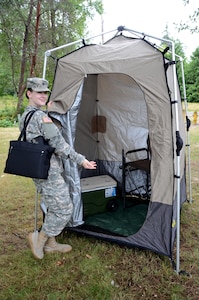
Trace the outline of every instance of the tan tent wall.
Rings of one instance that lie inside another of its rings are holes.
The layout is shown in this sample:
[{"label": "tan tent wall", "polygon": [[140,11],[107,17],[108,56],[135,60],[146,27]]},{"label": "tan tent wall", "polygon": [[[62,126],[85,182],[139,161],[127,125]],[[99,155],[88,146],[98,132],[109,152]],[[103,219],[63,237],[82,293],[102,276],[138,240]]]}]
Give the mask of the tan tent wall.
[{"label": "tan tent wall", "polygon": [[[151,145],[152,160],[151,163],[151,172],[152,190],[151,201],[162,203],[172,204],[173,200],[174,170],[173,158],[174,158],[172,131],[171,109],[170,100],[166,83],[163,60],[162,54],[143,40],[125,40],[122,36],[117,39],[118,47],[115,47],[115,41],[111,44],[91,46],[85,47],[59,60],[56,73],[54,85],[51,96],[51,100],[55,101],[55,106],[51,109],[60,113],[65,113],[72,104],[78,89],[87,74],[113,74],[120,73],[125,74],[140,87],[145,99],[147,108],[149,134]],[[115,96],[112,103],[122,102],[122,99]],[[118,140],[113,136],[113,141],[109,145],[118,145]],[[117,159],[121,153],[118,148],[117,156],[111,159]],[[93,116],[87,115],[90,123]],[[96,93],[103,95],[102,90],[100,90]],[[97,152],[104,157],[103,151]],[[89,138],[82,135],[83,140]],[[124,125],[118,122],[118,127]],[[129,143],[126,135],[125,142]],[[93,156],[88,159],[96,159]],[[81,147],[84,153],[85,148]],[[94,116],[96,111],[92,111]],[[86,134],[91,134],[88,130]],[[121,146],[125,146],[124,141]],[[99,85],[94,88],[98,89]],[[97,154],[94,150],[93,154]]]},{"label": "tan tent wall", "polygon": [[[177,201],[179,193],[181,202],[186,200],[184,149],[183,147],[180,157],[180,191],[178,187],[179,179],[177,178],[178,164],[176,158],[176,131],[178,127],[185,144],[184,124],[182,118],[179,91],[175,100],[175,91],[172,67],[169,67],[166,74],[165,69],[163,54],[144,39],[132,39],[121,35],[115,37],[104,45],[93,45],[84,47],[58,60],[52,93],[50,98],[53,102],[52,111],[62,123],[64,136],[70,144],[75,146],[76,150],[86,155],[88,159],[96,159],[98,163],[98,174],[106,172],[114,177],[121,183],[121,149],[129,150],[138,147],[140,142],[146,143],[146,138],[149,133],[151,152],[151,178],[152,192],[147,215],[144,223],[138,232],[128,237],[113,236],[76,228],[75,230],[110,241],[117,242],[130,246],[145,248],[172,257],[172,249],[177,229],[176,217],[179,212]],[[71,183],[76,182],[73,175],[78,172],[73,172],[67,161],[67,180],[71,179]],[[77,197],[73,199],[75,204],[79,197],[79,188],[76,183],[72,185]],[[76,216],[81,209],[80,205],[76,210]],[[176,107],[178,110],[179,120],[177,120]],[[177,255],[179,258],[179,246]]]}]

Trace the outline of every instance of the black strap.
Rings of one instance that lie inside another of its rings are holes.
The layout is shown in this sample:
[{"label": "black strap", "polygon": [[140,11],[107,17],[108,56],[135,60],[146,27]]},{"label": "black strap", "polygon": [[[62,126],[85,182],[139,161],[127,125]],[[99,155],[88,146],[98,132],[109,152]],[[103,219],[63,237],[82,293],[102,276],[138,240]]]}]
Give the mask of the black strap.
[{"label": "black strap", "polygon": [[28,112],[25,118],[24,122],[24,126],[19,136],[18,140],[22,140],[26,141],[26,129],[29,122],[32,116],[36,111],[37,110],[33,110],[29,112]]}]

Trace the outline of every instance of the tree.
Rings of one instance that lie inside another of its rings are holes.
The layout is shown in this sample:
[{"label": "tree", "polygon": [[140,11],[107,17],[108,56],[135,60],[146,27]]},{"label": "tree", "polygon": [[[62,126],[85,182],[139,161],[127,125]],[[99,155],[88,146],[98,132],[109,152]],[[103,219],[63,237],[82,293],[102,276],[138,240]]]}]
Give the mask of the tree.
[{"label": "tree", "polygon": [[[185,64],[185,76],[186,82],[187,98],[189,102],[199,102],[199,92],[198,88],[199,84],[199,48],[196,48],[191,57],[191,61],[190,62]],[[199,33],[199,8],[197,8],[189,18],[189,20],[185,22],[181,22],[178,28],[180,31],[185,30],[189,30],[191,34],[195,33]],[[189,5],[190,0],[183,0],[183,1],[185,5]]]},{"label": "tree", "polygon": [[[198,33],[199,31],[199,8],[193,12],[193,15],[189,16],[189,20],[188,20],[185,22],[181,22],[178,27],[180,28],[177,28],[181,31],[182,30],[188,30],[192,33]],[[184,4],[184,5],[188,5],[190,1],[188,0],[183,0]]]},{"label": "tree", "polygon": [[[87,32],[87,20],[93,17],[96,12],[102,15],[103,9],[101,0],[39,0],[1,0],[0,21],[0,44],[3,48],[1,67],[3,67],[4,72],[0,73],[0,77],[5,75],[12,79],[13,93],[16,93],[18,97],[18,102],[16,114],[20,113],[23,107],[23,97],[25,88],[26,78],[30,76],[42,76],[43,55],[45,51],[81,37]],[[0,84],[0,91],[11,85],[7,82],[3,88]]]},{"label": "tree", "polygon": [[193,53],[190,60],[189,64],[186,65],[185,74],[186,72],[186,82],[187,94],[187,98],[189,102],[199,102],[199,46]]}]

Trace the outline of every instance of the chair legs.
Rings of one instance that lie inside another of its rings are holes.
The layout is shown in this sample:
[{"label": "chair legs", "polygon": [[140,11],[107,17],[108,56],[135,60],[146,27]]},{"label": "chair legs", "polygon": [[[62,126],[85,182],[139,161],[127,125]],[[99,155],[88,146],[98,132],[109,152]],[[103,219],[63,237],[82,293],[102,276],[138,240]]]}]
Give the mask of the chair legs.
[{"label": "chair legs", "polygon": [[[127,176],[129,177],[132,182],[132,184],[135,188],[129,192],[128,193],[129,195],[133,197],[133,193],[136,198],[137,196],[142,200],[150,200],[150,176],[146,169],[138,168],[139,161],[140,163],[141,161],[141,166],[146,160],[147,166],[150,166],[150,162],[148,158],[148,152],[147,155],[147,159],[134,162],[130,162],[126,163],[126,156],[124,152],[124,149],[122,149],[122,193],[123,205],[125,209],[126,207],[126,198],[127,194],[126,189],[126,182]],[[139,170],[140,170],[146,173],[146,179],[142,180],[146,180],[146,184],[139,186],[136,182],[133,177],[132,172]],[[146,150],[148,150],[144,148],[140,149],[129,151],[127,153]],[[134,163],[136,164],[136,167],[134,167]],[[134,191],[137,191],[135,195]]]}]

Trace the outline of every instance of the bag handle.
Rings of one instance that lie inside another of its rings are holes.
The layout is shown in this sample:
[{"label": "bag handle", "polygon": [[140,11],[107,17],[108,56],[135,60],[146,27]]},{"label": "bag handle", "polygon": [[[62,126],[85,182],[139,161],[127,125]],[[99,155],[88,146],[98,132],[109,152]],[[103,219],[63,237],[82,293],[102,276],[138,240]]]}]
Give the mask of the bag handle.
[{"label": "bag handle", "polygon": [[33,110],[29,112],[28,112],[25,118],[24,122],[24,126],[19,136],[18,140],[22,140],[23,137],[23,141],[27,142],[26,141],[26,129],[29,122],[32,116],[36,111],[37,110]]}]

